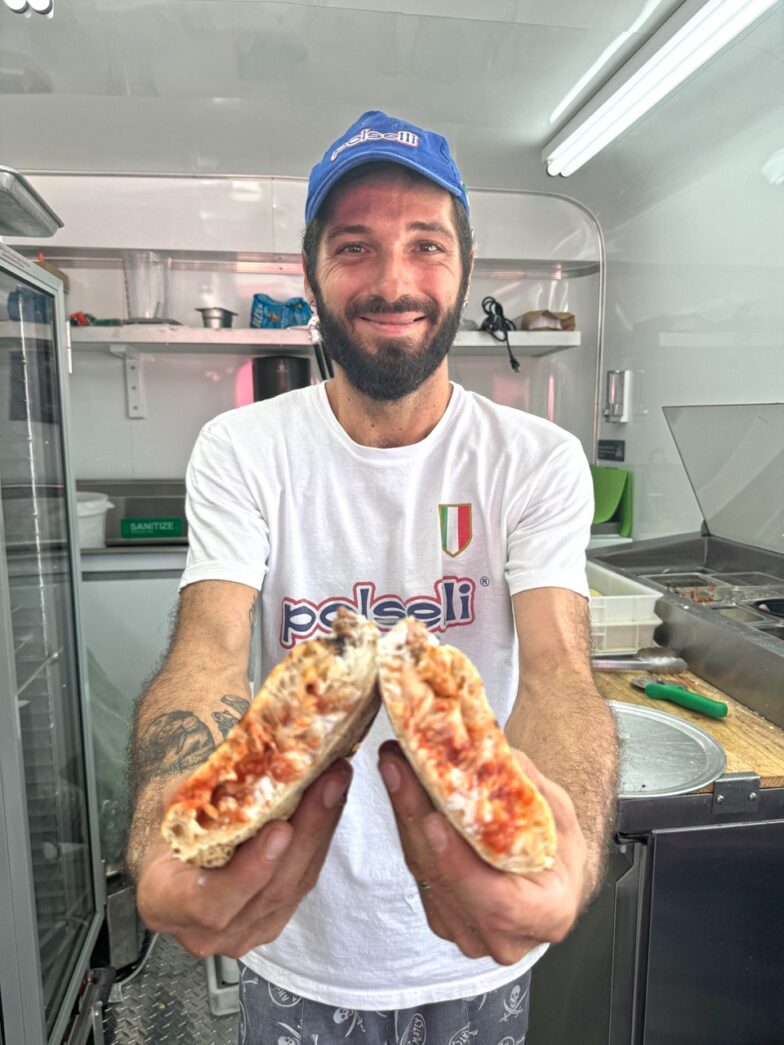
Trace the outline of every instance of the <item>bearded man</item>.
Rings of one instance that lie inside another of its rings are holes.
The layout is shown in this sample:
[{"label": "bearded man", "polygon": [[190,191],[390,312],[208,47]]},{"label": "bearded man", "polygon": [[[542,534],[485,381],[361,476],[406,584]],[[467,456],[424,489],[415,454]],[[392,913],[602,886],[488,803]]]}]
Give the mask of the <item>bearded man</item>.
[{"label": "bearded man", "polygon": [[[305,284],[335,376],[330,380],[223,414],[203,427],[187,470],[189,549],[173,643],[163,667],[139,703],[135,731],[136,806],[128,860],[137,877],[139,910],[149,928],[173,934],[192,955],[224,954],[240,959],[241,1041],[249,1045],[275,1041],[401,1043],[520,1042],[526,1034],[530,969],[549,944],[562,940],[599,886],[614,810],[618,750],[609,709],[592,684],[584,555],[593,511],[590,473],[578,440],[550,423],[475,395],[448,380],[448,359],[474,265],[467,193],[444,137],[377,111],[364,113],[327,151],[310,175],[303,249]],[[482,674],[494,713],[553,809],[558,842],[555,865],[533,877],[494,870],[437,814],[380,714],[352,762],[336,762],[308,789],[290,821],[269,823],[221,868],[205,870],[180,864],[157,837],[167,776],[199,764],[222,739],[217,722],[248,699],[247,669],[253,612],[258,598],[265,674],[300,640],[328,632],[340,605],[361,612],[385,631],[407,613],[470,656]],[[179,734],[186,719],[204,725],[184,749]]]}]

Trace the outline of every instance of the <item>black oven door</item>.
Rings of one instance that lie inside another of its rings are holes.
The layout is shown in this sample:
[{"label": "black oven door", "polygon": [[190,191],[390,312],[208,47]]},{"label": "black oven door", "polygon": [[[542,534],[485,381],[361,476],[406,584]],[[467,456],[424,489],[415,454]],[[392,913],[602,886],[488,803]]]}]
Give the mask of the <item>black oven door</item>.
[{"label": "black oven door", "polygon": [[604,883],[598,895],[566,940],[550,948],[533,969],[529,1028],[525,1045],[554,1045],[562,1043],[578,1043],[582,1045],[628,1045],[633,1040],[633,1028],[637,1018],[635,984],[638,978],[641,943],[643,904],[641,900],[646,863],[647,847],[644,840],[615,845],[611,851]]},{"label": "black oven door", "polygon": [[777,821],[704,827],[697,829],[653,832],[649,928],[642,1045],[780,1045],[784,1040],[784,950],[780,931],[784,922],[784,821]]}]

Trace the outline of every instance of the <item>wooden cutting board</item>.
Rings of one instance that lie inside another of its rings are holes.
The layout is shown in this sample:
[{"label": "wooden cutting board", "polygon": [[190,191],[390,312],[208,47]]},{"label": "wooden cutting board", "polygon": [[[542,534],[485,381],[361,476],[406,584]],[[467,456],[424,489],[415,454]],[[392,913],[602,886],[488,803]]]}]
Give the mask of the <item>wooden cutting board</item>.
[{"label": "wooden cutting board", "polygon": [[663,677],[668,683],[682,684],[692,691],[726,702],[730,710],[725,719],[715,719],[696,713],[667,701],[649,698],[641,691],[631,686],[630,679],[638,677],[657,678],[651,672],[593,672],[598,689],[607,699],[654,709],[690,721],[716,739],[723,747],[727,758],[726,773],[753,772],[759,775],[762,787],[784,787],[784,731],[706,682],[689,672]]}]

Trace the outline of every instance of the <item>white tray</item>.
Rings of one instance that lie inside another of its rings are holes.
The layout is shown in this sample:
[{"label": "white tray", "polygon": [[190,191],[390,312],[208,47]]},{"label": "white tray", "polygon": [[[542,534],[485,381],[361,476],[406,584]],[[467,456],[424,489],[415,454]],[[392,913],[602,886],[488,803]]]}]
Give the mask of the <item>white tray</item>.
[{"label": "white tray", "polygon": [[586,571],[589,587],[598,591],[602,594],[590,597],[590,615],[592,624],[606,624],[618,622],[648,622],[655,616],[655,604],[661,596],[660,592],[643,583],[621,575],[608,568],[593,562],[588,562]]},{"label": "white tray", "polygon": [[606,623],[597,623],[591,622],[591,642],[592,652],[634,653],[640,649],[654,644],[654,632],[661,622],[659,618],[655,616],[646,620],[638,621],[618,621]]}]

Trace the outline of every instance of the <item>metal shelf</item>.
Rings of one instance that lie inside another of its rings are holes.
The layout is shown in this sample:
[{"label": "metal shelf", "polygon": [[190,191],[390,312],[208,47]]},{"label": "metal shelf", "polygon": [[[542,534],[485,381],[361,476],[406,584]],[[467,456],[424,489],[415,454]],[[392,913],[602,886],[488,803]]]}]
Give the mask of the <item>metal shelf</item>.
[{"label": "metal shelf", "polygon": [[579,278],[596,274],[600,269],[599,260],[518,259],[514,258],[475,258],[474,273],[482,278],[503,279],[557,280]]},{"label": "metal shelf", "polygon": [[[578,331],[549,331],[512,331],[508,333],[509,344],[516,355],[531,357],[545,356],[571,348],[580,347],[582,334]],[[505,343],[496,340],[489,334],[479,331],[464,331],[457,334],[451,355],[493,356],[506,353]]]},{"label": "metal shelf", "polygon": [[[138,353],[174,352],[187,353],[253,354],[284,349],[302,355],[309,355],[312,351],[306,327],[294,327],[277,330],[237,328],[210,329],[171,325],[129,325],[119,327],[76,327],[71,329],[72,348],[76,351],[96,351],[126,349]],[[535,357],[579,346],[581,342],[580,331],[512,331],[509,335],[510,344],[516,354]],[[490,356],[505,352],[505,346],[484,332],[464,331],[457,334],[452,354]]]},{"label": "metal shelf", "polygon": [[162,324],[129,324],[118,327],[71,327],[71,339],[73,351],[98,351],[125,348],[140,353],[173,352],[187,353],[210,352],[228,354],[247,354],[283,347],[299,350],[303,354],[310,354],[311,347],[306,328],[288,328],[276,330],[241,328],[224,328],[218,329]]},{"label": "metal shelf", "polygon": [[[203,353],[251,355],[278,351],[282,348],[294,354],[309,356],[312,351],[306,327],[294,327],[277,330],[267,329],[233,328],[216,329],[165,324],[129,324],[115,327],[71,327],[70,332],[73,351],[107,351],[125,349],[140,353]],[[517,355],[537,357],[579,346],[581,342],[580,331],[510,331],[509,336],[510,345]],[[479,331],[460,331],[455,340],[451,355],[494,356],[506,350],[503,343],[495,341],[490,335]],[[0,340],[19,342],[20,324],[10,321],[0,321]],[[26,338],[51,339],[51,329],[38,324],[23,324]]]},{"label": "metal shelf", "polygon": [[49,325],[24,321],[0,320],[0,341],[11,341],[18,345],[22,334],[26,340],[35,339],[51,342],[53,337],[53,328]]}]

